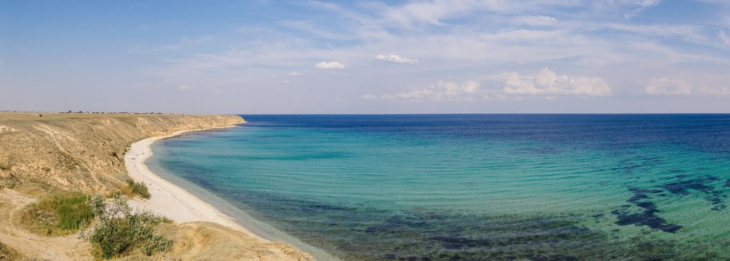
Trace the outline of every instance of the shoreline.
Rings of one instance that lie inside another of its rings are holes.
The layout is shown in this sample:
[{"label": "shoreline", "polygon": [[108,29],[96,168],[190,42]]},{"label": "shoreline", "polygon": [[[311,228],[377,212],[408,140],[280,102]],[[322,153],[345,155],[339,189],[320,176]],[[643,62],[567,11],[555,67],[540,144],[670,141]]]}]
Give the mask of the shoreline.
[{"label": "shoreline", "polygon": [[233,218],[223,213],[208,203],[184,189],[161,177],[150,170],[144,162],[153,155],[151,146],[154,142],[178,136],[185,133],[198,131],[213,130],[222,128],[205,129],[178,131],[168,135],[143,139],[132,144],[124,156],[126,168],[130,177],[136,182],[142,182],[147,185],[151,198],[147,199],[134,198],[128,201],[130,206],[139,210],[149,210],[155,214],[167,217],[179,224],[191,222],[210,222],[222,225],[244,233],[255,238],[269,242],[269,240],[257,235],[235,222]]},{"label": "shoreline", "polygon": [[281,242],[288,244],[302,252],[309,255],[316,260],[323,261],[340,261],[339,259],[320,249],[307,244],[294,237],[279,230],[268,224],[255,219],[243,210],[238,209],[207,191],[197,191],[198,195],[192,192],[197,190],[196,185],[183,180],[178,180],[184,184],[176,184],[151,170],[145,162],[154,155],[151,145],[158,141],[179,136],[188,132],[207,131],[233,128],[237,126],[233,126],[180,131],[162,136],[147,138],[133,143],[124,155],[125,163],[129,176],[136,182],[142,182],[146,184],[151,195],[150,199],[141,199],[137,197],[127,200],[130,207],[139,210],[148,210],[155,214],[164,216],[180,224],[192,222],[210,222],[225,226],[261,241],[270,243]]}]

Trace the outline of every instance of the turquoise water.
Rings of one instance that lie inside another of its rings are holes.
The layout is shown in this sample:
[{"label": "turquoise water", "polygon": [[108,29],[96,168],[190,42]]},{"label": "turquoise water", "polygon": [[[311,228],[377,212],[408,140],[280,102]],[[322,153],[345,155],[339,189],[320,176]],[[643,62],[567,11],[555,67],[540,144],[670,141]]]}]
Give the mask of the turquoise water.
[{"label": "turquoise water", "polygon": [[730,259],[730,213],[725,202],[730,191],[730,115],[340,115],[260,116],[243,116],[249,123],[233,129],[193,133],[156,143],[150,166],[194,184],[277,229],[343,260],[718,260]]}]

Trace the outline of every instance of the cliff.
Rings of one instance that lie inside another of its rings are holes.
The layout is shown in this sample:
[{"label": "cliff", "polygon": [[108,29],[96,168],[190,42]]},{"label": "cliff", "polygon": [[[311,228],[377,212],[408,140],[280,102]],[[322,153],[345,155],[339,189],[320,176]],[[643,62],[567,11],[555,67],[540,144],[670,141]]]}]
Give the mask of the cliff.
[{"label": "cliff", "polygon": [[[22,225],[27,206],[45,195],[65,191],[88,193],[117,191],[128,177],[124,159],[125,153],[131,144],[148,137],[168,135],[181,130],[195,130],[228,127],[245,121],[238,116],[194,115],[137,115],[81,114],[16,114],[0,113],[0,260],[92,260],[90,244],[74,235],[56,236],[41,235],[30,231]],[[210,222],[195,222],[180,224],[162,224],[160,233],[165,237],[173,240],[172,250],[149,257],[138,251],[128,253],[120,260],[259,260],[263,261],[286,260],[314,261],[311,256],[289,245],[279,242],[270,242],[242,232]]]},{"label": "cliff", "polygon": [[143,115],[79,114],[48,114],[40,116],[39,114],[0,114],[0,187],[14,187],[20,183],[35,182],[58,189],[85,192],[109,192],[121,186],[127,175],[123,159],[124,153],[131,143],[149,137],[164,135],[181,130],[191,130],[223,127],[245,122],[238,116],[186,115]]}]

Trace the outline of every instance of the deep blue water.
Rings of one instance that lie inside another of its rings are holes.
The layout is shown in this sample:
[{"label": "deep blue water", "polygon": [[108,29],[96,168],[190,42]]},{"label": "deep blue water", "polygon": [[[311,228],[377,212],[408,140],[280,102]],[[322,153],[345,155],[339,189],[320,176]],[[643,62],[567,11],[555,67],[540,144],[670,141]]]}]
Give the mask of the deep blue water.
[{"label": "deep blue water", "polygon": [[730,215],[726,202],[730,186],[730,115],[242,115],[249,122],[233,129],[194,133],[156,143],[150,164],[197,185],[280,230],[343,260],[714,260],[730,259]]}]

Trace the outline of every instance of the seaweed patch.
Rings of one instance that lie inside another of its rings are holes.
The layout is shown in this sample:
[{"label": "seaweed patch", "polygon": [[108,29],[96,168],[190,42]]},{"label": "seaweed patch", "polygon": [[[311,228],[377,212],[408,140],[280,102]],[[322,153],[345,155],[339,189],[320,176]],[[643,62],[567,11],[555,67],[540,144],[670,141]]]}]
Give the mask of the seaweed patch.
[{"label": "seaweed patch", "polygon": [[705,176],[687,180],[682,180],[681,178],[676,182],[669,183],[661,186],[661,187],[675,195],[688,195],[690,190],[694,190],[702,192],[711,192],[715,188],[706,184],[720,180],[718,178],[710,176]]},{"label": "seaweed patch", "polygon": [[[690,194],[690,190],[706,193],[710,194],[704,197],[704,199],[713,205],[712,210],[719,211],[725,209],[727,207],[724,203],[725,194],[719,191],[713,186],[708,184],[720,181],[722,180],[713,176],[704,176],[691,179],[684,179],[687,175],[679,175],[676,182],[669,183],[661,186],[660,187],[673,194],[682,196]],[[730,178],[725,181],[724,187],[730,186]]]},{"label": "seaweed patch", "polygon": [[631,212],[625,208],[621,210],[615,210],[610,213],[614,214],[618,218],[617,225],[626,226],[626,225],[647,226],[653,229],[657,229],[669,233],[674,233],[683,227],[676,224],[668,224],[666,220],[656,215],[656,212],[659,212],[657,205],[654,203],[646,200],[651,198],[645,193],[656,193],[655,190],[651,190],[632,188],[628,189],[635,195],[626,201],[631,203],[642,209],[640,212]]}]

